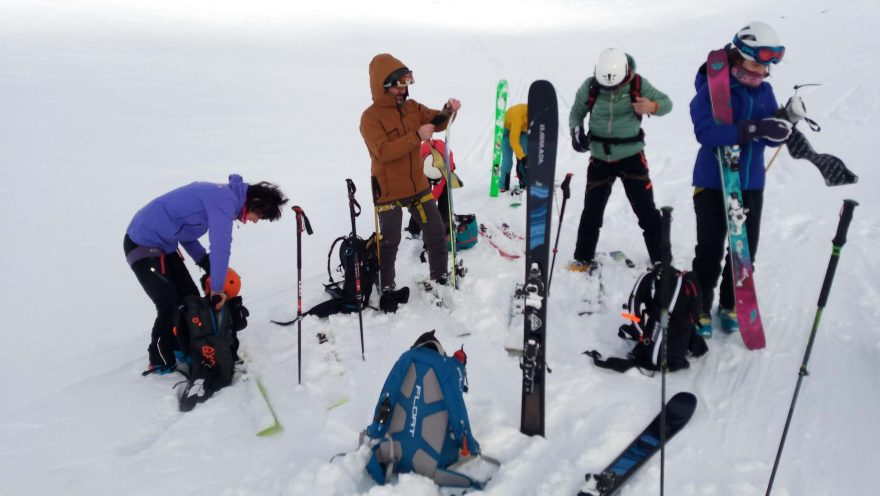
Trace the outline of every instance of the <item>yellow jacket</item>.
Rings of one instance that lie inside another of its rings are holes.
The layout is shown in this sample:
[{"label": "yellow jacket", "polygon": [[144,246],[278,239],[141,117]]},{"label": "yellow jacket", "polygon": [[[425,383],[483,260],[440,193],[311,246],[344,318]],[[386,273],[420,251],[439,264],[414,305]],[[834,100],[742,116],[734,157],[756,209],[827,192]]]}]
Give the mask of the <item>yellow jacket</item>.
[{"label": "yellow jacket", "polygon": [[513,106],[509,107],[505,115],[505,121],[504,126],[505,130],[509,130],[510,145],[517,159],[523,159],[526,155],[520,143],[520,137],[522,133],[528,131],[528,121],[527,104],[518,104]]}]

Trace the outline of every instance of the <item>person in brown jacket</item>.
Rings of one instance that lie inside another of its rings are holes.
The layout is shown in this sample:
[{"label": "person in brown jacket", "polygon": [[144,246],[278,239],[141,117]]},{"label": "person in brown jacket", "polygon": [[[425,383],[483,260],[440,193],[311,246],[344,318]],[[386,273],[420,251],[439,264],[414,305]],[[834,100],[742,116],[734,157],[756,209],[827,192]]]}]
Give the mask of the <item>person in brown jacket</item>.
[{"label": "person in brown jacket", "polygon": [[371,169],[382,240],[380,244],[382,293],[379,306],[386,312],[394,312],[402,298],[396,298],[395,263],[401,236],[403,208],[407,208],[421,226],[428,255],[431,279],[442,285],[446,285],[448,257],[445,230],[427,178],[424,173],[420,150],[421,141],[430,139],[433,133],[445,129],[451,115],[460,108],[460,101],[450,98],[442,110],[433,110],[409,98],[408,88],[414,81],[412,72],[400,61],[389,54],[379,54],[373,58],[369,66],[370,86],[373,103],[361,115],[360,130],[371,159]]}]

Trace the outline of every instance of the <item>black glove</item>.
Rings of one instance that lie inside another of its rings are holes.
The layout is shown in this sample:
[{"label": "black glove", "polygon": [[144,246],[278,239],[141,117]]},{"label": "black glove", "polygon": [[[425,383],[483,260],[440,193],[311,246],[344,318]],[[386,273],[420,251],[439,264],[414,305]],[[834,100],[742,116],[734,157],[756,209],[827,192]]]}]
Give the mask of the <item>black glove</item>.
[{"label": "black glove", "polygon": [[232,322],[234,331],[239,332],[247,327],[247,317],[249,317],[249,311],[243,304],[242,296],[237,296],[228,300],[226,306],[229,312]]},{"label": "black glove", "polygon": [[209,255],[206,253],[201,259],[196,262],[196,265],[199,267],[208,274],[210,274],[210,262]]},{"label": "black glove", "polygon": [[394,297],[398,304],[404,304],[408,303],[409,298],[410,294],[410,291],[408,287],[404,286],[403,288],[391,291]]},{"label": "black glove", "polygon": [[740,121],[738,125],[739,131],[740,143],[746,143],[762,139],[777,143],[785,142],[791,134],[792,130],[792,123],[787,120],[776,117],[770,117],[759,120]]},{"label": "black glove", "polygon": [[590,141],[586,134],[585,134],[582,126],[578,126],[571,129],[572,146],[575,151],[582,153],[589,151],[590,145]]},{"label": "black glove", "polygon": [[387,290],[382,293],[380,299],[379,306],[382,311],[386,313],[396,313],[398,308],[399,304],[394,294],[394,290]]}]

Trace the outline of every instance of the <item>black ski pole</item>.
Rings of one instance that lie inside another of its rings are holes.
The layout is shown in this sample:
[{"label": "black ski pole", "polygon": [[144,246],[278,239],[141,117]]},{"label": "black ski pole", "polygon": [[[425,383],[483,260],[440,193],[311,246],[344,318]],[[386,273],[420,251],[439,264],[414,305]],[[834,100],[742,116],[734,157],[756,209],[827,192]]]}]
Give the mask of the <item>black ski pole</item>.
[{"label": "black ski pole", "polygon": [[312,235],[313,231],[308,218],[300,206],[293,206],[292,209],[295,212],[297,225],[297,316],[298,330],[297,334],[298,350],[298,384],[301,384],[302,341],[301,339],[302,331],[301,327],[302,317],[302,285],[301,281],[302,263],[302,248],[301,241],[304,228],[308,235]]},{"label": "black ski pole", "polygon": [[[361,301],[362,297],[360,271],[360,261],[358,255],[357,248],[353,252],[353,258],[355,277],[355,292],[356,302],[358,306],[358,313],[362,358],[365,362],[365,356],[363,330],[362,309],[363,305]],[[356,187],[351,179],[346,179],[348,194],[352,233],[352,237],[357,239],[356,224],[356,218],[361,214],[361,208],[355,197]]]},{"label": "black ski pole", "polygon": [[380,188],[376,176],[371,176],[371,182],[374,210],[375,234],[375,246],[378,265],[380,269],[377,275],[377,280],[378,284],[376,286],[380,295],[383,289],[381,278],[381,250],[380,245],[381,239],[381,235],[378,212],[378,199],[380,195]]},{"label": "black ski pole", "polygon": [[660,286],[658,293],[660,308],[659,332],[661,333],[661,403],[660,436],[661,463],[660,474],[660,495],[664,496],[665,476],[665,451],[667,424],[666,415],[666,378],[668,366],[667,357],[667,332],[670,315],[669,300],[672,288],[671,249],[670,235],[672,218],[672,207],[666,206],[661,208],[662,217],[661,222],[661,244],[660,248],[661,258]]},{"label": "black ski pole", "polygon": [[565,210],[565,206],[567,201],[570,196],[570,183],[573,173],[567,173],[566,176],[561,185],[561,189],[563,193],[563,199],[560,210],[558,226],[556,238],[553,250],[553,254],[547,287],[547,294],[549,297],[549,292],[554,270],[556,257],[558,250],[558,245],[561,232],[563,218]]},{"label": "black ski pole", "polygon": [[807,366],[823,311],[826,305],[842,248],[846,242],[847,232],[852,219],[854,208],[859,204],[854,200],[848,199],[844,201],[836,234],[832,241],[833,247],[818,301],[818,307],[816,312],[804,357],[800,368],[796,385],[776,457],[766,492],[766,496],[770,495],[779,464],[803,378],[808,375]]}]

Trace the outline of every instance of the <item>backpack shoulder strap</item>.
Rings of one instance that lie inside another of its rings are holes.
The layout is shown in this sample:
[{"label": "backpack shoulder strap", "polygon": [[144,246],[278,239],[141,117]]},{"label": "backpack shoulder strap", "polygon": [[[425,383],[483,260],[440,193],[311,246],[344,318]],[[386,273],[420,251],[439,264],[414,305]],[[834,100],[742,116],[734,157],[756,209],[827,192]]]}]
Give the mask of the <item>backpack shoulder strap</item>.
[{"label": "backpack shoulder strap", "polygon": [[[630,98],[632,103],[635,103],[641,95],[641,86],[642,82],[641,77],[638,73],[635,73],[630,81],[629,90]],[[640,123],[644,116],[637,114],[637,117]]]},{"label": "backpack shoulder strap", "polygon": [[634,103],[641,94],[641,82],[642,84],[641,76],[637,73],[635,73],[630,81],[630,87],[629,92],[631,100]]},{"label": "backpack shoulder strap", "polygon": [[612,370],[621,373],[623,373],[627,371],[635,365],[634,360],[630,358],[626,358],[610,357],[606,359],[603,359],[601,354],[597,351],[593,350],[589,350],[582,353],[593,359],[595,365],[601,368]]},{"label": "backpack shoulder strap", "polygon": [[594,76],[590,83],[588,98],[585,104],[587,114],[590,113],[597,99],[600,90],[600,86],[598,82]]},{"label": "backpack shoulder strap", "polygon": [[334,252],[336,244],[340,241],[346,239],[346,236],[341,236],[336,238],[331,245],[327,258],[327,267],[328,279],[331,284],[335,282],[332,275],[331,268],[331,257]]}]

